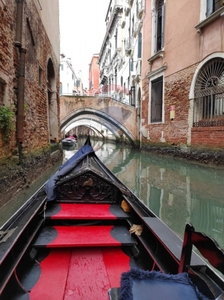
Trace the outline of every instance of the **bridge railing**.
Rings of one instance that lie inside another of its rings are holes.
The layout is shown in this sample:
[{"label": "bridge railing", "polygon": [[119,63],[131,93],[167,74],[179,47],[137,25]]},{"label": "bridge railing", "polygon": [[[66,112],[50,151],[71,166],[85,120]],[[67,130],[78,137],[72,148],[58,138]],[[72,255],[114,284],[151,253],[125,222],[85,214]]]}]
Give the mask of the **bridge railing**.
[{"label": "bridge railing", "polygon": [[110,93],[112,94],[106,93],[102,93],[95,95],[100,98],[111,98],[116,101],[126,104],[130,104],[130,102],[129,95],[126,95],[122,93]]}]

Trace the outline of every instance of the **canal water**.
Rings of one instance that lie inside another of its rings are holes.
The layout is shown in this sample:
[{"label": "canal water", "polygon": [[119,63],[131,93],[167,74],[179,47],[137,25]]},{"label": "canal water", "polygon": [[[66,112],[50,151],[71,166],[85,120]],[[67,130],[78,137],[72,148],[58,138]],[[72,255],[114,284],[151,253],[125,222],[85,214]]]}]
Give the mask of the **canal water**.
[{"label": "canal water", "polygon": [[[125,146],[117,145],[113,143],[93,142],[93,146],[98,146],[97,155],[114,174],[128,187],[159,217],[175,232],[182,238],[186,222],[192,223],[196,230],[204,232],[214,238],[223,249],[224,247],[224,170],[203,166],[173,158],[161,156],[149,153],[143,153]],[[0,218],[2,224],[5,218],[19,205],[25,201],[31,195],[38,185],[42,185],[49,176],[49,172],[29,189],[17,196],[10,204],[0,211]],[[77,150],[82,145],[83,141],[79,141],[79,145],[74,150],[64,150],[63,162],[69,159]],[[53,174],[56,169],[49,171]]]}]

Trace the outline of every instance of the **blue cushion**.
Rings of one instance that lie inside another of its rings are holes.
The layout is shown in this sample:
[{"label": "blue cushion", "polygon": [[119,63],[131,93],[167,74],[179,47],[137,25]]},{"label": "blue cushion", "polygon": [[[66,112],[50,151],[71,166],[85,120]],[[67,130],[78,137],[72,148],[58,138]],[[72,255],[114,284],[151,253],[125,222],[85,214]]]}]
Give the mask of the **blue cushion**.
[{"label": "blue cushion", "polygon": [[154,271],[145,271],[141,269],[134,268],[130,271],[122,274],[121,279],[120,300],[191,300],[209,300],[208,298],[201,294],[191,281],[187,273],[183,273],[174,275],[170,274],[165,274],[160,272]]}]

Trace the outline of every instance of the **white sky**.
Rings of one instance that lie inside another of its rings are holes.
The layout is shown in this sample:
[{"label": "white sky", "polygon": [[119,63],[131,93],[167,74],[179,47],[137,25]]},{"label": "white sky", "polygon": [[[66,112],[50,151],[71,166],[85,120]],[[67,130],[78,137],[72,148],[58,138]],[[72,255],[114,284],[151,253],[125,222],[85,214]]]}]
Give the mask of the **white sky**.
[{"label": "white sky", "polygon": [[110,0],[59,0],[60,28],[60,53],[64,53],[66,57],[71,58],[73,67],[77,76],[80,69],[82,72],[82,80],[84,84],[84,87],[88,87],[88,75],[89,65],[92,59],[92,55],[100,52],[101,47],[106,31],[105,18]]}]

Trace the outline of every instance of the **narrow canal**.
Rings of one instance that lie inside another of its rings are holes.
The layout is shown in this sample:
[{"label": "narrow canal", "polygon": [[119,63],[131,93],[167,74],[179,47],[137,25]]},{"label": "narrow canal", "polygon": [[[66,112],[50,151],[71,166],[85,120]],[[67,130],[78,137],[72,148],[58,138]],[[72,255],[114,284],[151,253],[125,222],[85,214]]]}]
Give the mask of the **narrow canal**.
[{"label": "narrow canal", "polygon": [[[198,165],[172,158],[148,153],[142,153],[124,146],[117,145],[112,143],[105,143],[99,142],[99,149],[95,152],[98,156],[113,173],[123,182],[158,216],[175,232],[182,238],[186,222],[191,222],[194,226],[196,230],[204,232],[214,238],[223,249],[224,247],[224,170]],[[48,173],[32,187],[19,195],[10,204],[0,211],[1,224],[7,216],[14,209],[29,197],[37,187],[43,184],[50,174]],[[64,150],[64,161],[71,157],[77,149],[72,150]],[[51,170],[52,174],[56,170]],[[81,146],[82,140],[79,146]]]}]

